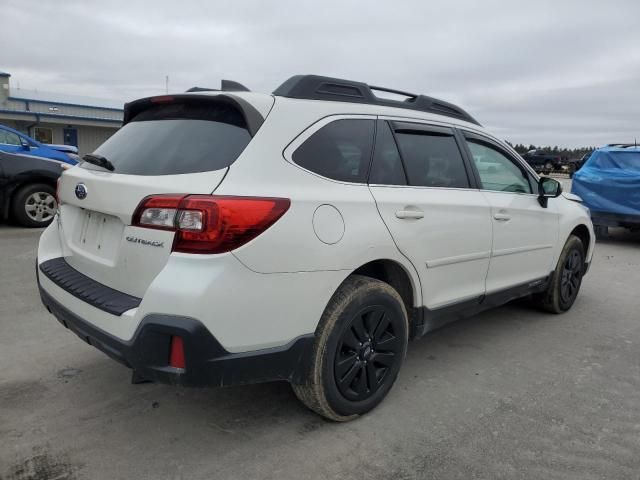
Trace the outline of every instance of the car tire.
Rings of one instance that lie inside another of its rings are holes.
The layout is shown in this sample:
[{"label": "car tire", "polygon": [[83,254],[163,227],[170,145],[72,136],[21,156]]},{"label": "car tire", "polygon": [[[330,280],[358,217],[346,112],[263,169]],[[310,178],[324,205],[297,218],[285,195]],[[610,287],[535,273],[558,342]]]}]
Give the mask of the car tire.
[{"label": "car tire", "polygon": [[547,174],[552,172],[554,168],[553,164],[550,162],[546,162],[544,166],[544,170]]},{"label": "car tire", "polygon": [[296,395],[308,408],[328,419],[341,422],[351,420],[373,409],[384,399],[395,381],[406,354],[408,335],[408,316],[402,299],[394,288],[380,280],[353,274],[345,280],[332,297],[323,314],[315,333],[316,339],[312,352],[308,372],[301,383],[292,385]]},{"label": "car tire", "polygon": [[581,284],[584,271],[585,250],[582,242],[576,235],[570,235],[562,251],[555,270],[546,291],[533,297],[535,303],[544,310],[556,314],[563,313],[569,310],[572,306],[578,294]]},{"label": "car tire", "polygon": [[57,202],[55,196],[55,190],[52,186],[45,184],[30,184],[20,188],[14,195],[11,203],[13,217],[17,223],[23,226],[32,228],[45,227],[49,225],[53,219],[57,210]]}]

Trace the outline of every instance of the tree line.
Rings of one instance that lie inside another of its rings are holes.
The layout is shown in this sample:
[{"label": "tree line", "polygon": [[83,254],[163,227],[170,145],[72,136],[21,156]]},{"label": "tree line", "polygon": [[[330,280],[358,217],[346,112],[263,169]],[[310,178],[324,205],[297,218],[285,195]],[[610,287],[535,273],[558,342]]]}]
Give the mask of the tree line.
[{"label": "tree line", "polygon": [[582,158],[587,153],[592,151],[597,147],[584,147],[569,149],[571,148],[563,148],[556,146],[539,146],[531,145],[527,146],[523,144],[513,144],[506,142],[521,155],[526,153],[531,150],[539,150],[545,153],[550,154],[557,155],[563,158]]}]

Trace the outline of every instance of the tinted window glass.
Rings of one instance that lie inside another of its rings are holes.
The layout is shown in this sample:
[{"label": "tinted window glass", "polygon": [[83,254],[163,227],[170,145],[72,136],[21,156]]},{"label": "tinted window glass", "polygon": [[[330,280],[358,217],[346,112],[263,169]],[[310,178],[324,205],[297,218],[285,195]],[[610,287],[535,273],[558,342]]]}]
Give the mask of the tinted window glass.
[{"label": "tinted window glass", "polygon": [[400,156],[389,125],[385,122],[379,122],[376,137],[371,175],[369,178],[369,184],[394,185],[406,185],[407,183],[404,170]]},{"label": "tinted window glass", "polygon": [[371,156],[374,127],[374,120],[366,120],[347,119],[343,120],[337,120],[324,126],[310,137],[294,152],[292,157],[295,163],[311,171],[328,178],[341,181],[361,183],[366,182]]},{"label": "tinted window glass", "polygon": [[0,143],[12,145],[21,145],[20,140],[20,138],[15,134],[7,131],[1,130],[0,131]]},{"label": "tinted window glass", "polygon": [[169,175],[218,170],[227,167],[233,163],[249,143],[251,138],[241,113],[231,106],[215,103],[182,103],[154,106],[142,112],[119,130],[94,152],[112,161],[116,173],[143,175]]},{"label": "tinted window glass", "polygon": [[531,188],[526,175],[514,162],[505,155],[494,148],[482,143],[471,140],[467,140],[468,145],[473,157],[474,162],[479,174],[483,190],[487,190],[511,192],[522,193],[532,193]]},{"label": "tinted window glass", "polygon": [[405,166],[409,184],[413,186],[464,188],[469,186],[468,180],[462,157],[454,137],[449,135],[433,134],[426,132],[397,132],[396,136]]}]

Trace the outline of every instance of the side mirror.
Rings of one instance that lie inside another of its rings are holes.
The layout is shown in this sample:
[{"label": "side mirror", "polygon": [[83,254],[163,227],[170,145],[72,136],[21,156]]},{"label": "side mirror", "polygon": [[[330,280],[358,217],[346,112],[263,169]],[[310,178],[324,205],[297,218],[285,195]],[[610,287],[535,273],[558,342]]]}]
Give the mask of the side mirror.
[{"label": "side mirror", "polygon": [[29,142],[21,138],[20,141],[21,146],[23,150],[28,151],[30,150],[30,146]]},{"label": "side mirror", "polygon": [[560,183],[554,179],[547,177],[541,177],[538,183],[538,200],[540,204],[543,208],[547,208],[549,198],[555,198],[561,195],[562,191],[562,187]]}]

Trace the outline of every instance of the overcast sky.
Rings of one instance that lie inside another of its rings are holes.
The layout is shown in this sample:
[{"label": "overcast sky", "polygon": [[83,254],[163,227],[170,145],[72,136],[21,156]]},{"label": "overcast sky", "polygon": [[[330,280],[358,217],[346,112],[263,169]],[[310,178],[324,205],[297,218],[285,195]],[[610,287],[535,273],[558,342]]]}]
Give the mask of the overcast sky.
[{"label": "overcast sky", "polygon": [[432,95],[459,104],[500,137],[515,143],[579,146],[640,139],[640,0],[526,0],[496,1],[492,0],[340,1],[178,1],[2,0],[0,26],[0,71],[10,72],[12,88],[20,87],[129,101],[135,98],[164,92],[165,74],[170,76],[170,91],[182,91],[194,85],[217,87],[221,78],[235,79],[256,91],[270,92],[292,74],[313,73],[365,81],[372,84]]}]

